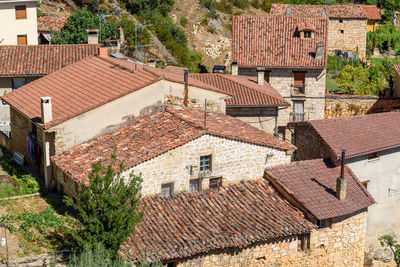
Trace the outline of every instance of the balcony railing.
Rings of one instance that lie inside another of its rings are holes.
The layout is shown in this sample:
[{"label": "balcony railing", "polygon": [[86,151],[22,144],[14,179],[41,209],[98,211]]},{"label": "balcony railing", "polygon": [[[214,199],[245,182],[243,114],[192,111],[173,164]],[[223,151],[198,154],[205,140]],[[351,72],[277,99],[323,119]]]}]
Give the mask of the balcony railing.
[{"label": "balcony railing", "polygon": [[305,96],[306,84],[298,85],[293,85],[292,83],[291,88],[291,96]]},{"label": "balcony railing", "polygon": [[301,113],[297,113],[294,112],[290,113],[290,116],[289,121],[292,122],[299,122],[308,120],[308,114],[304,113],[305,112]]}]

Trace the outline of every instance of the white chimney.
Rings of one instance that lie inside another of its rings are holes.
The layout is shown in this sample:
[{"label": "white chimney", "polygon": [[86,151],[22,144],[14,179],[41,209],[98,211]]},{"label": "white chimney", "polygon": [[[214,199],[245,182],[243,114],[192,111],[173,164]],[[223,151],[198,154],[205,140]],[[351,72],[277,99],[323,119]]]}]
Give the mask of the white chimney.
[{"label": "white chimney", "polygon": [[264,74],[264,70],[260,69],[257,69],[257,83],[262,86],[264,85],[264,81],[265,79]]},{"label": "white chimney", "polygon": [[99,30],[97,29],[89,29],[87,30],[88,34],[87,36],[88,38],[88,44],[98,44],[99,42]]},{"label": "white chimney", "polygon": [[231,71],[232,75],[238,75],[238,66],[237,61],[232,61],[231,67]]},{"label": "white chimney", "polygon": [[46,123],[51,121],[52,119],[52,108],[51,97],[41,97],[41,117],[42,123]]}]

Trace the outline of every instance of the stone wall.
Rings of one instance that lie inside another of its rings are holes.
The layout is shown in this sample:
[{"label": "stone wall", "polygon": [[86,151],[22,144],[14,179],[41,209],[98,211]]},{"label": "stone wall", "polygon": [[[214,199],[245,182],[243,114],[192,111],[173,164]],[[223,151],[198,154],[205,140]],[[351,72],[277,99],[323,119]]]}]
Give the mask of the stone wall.
[{"label": "stone wall", "polygon": [[317,267],[324,266],[363,266],[364,258],[365,233],[366,225],[366,211],[354,214],[351,216],[335,219],[330,227],[320,229],[312,231],[310,235],[310,248],[304,251],[301,250],[301,237],[297,236],[289,238],[279,239],[266,243],[262,243],[242,249],[228,249],[221,251],[217,251],[178,262],[177,266],[181,267],[196,266],[220,266],[233,267],[250,266],[254,267],[275,266],[313,266]]},{"label": "stone wall", "polygon": [[[278,126],[286,126],[291,120],[291,114],[293,111],[293,101],[297,100],[300,101],[304,101],[304,105],[305,119],[307,120],[324,119],[325,95],[326,74],[324,70],[306,70],[305,85],[306,83],[305,91],[305,95],[301,97],[296,95],[296,97],[291,95],[291,88],[294,83],[294,70],[288,69],[273,69],[270,74],[270,80],[269,84],[288,101],[291,107],[279,111],[278,120]],[[256,76],[258,71],[254,68],[243,68],[239,67],[239,75],[243,75]]]},{"label": "stone wall", "polygon": [[265,131],[271,134],[274,134],[274,131],[277,126],[278,116],[278,108],[226,108],[226,114],[237,118],[255,127]]},{"label": "stone wall", "polygon": [[364,59],[366,56],[367,19],[338,19],[330,18],[329,20],[328,49],[328,53],[333,54],[335,50],[340,50],[344,52],[350,52],[357,53],[360,58]]},{"label": "stone wall", "polygon": [[294,130],[295,135],[294,142],[297,148],[295,152],[295,160],[305,160],[321,158],[326,158],[330,157],[329,151],[330,151],[326,144],[323,141],[318,134],[314,131],[312,127],[307,124],[305,125],[297,125],[292,127]]},{"label": "stone wall", "polygon": [[344,117],[376,113],[385,112],[389,112],[395,110],[400,109],[400,98],[394,98],[373,96],[353,95],[332,95],[330,94],[326,96],[325,105],[325,119]]}]

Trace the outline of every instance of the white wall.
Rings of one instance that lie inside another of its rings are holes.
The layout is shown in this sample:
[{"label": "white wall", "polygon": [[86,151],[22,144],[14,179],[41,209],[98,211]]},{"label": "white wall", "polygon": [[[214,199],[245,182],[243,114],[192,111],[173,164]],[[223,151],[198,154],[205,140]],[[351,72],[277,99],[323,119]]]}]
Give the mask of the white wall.
[{"label": "white wall", "polygon": [[[350,159],[346,162],[361,181],[365,181],[370,180],[367,186],[368,190],[375,199],[377,203],[368,208],[367,237],[367,250],[370,245],[380,248],[378,237],[384,234],[392,232],[400,236],[400,148],[383,151],[378,159],[368,160],[367,156],[358,157],[354,159]],[[391,193],[388,192],[390,188]]]},{"label": "white wall", "polygon": [[[37,26],[37,18],[36,1],[25,1],[27,2],[20,1],[12,3],[0,3],[0,40],[4,39],[0,44],[1,45],[17,45],[17,35],[27,35],[27,45],[38,45]],[[15,15],[15,5],[26,5],[27,19],[16,20]]]}]

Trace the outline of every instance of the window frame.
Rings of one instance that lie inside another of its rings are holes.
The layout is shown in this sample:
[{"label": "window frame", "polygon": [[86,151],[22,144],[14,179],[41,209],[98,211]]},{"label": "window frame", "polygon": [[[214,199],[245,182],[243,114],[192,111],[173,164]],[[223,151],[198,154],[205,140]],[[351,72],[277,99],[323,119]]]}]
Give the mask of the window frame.
[{"label": "window frame", "polygon": [[303,35],[305,39],[311,39],[312,37],[312,31],[304,31],[304,35]]},{"label": "window frame", "polygon": [[[200,156],[200,160],[199,171],[201,173],[210,173],[212,170],[212,155],[203,155],[205,156]],[[208,161],[208,164],[204,162]],[[204,168],[208,166],[208,168],[206,169]]]},{"label": "window frame", "polygon": [[[165,198],[168,197],[172,196],[174,193],[174,182],[168,182],[170,183],[165,183],[161,184],[161,197]],[[169,188],[169,195],[164,195],[164,191],[162,190],[166,188],[166,187]]]},{"label": "window frame", "polygon": [[[26,5],[16,5],[14,6],[15,12],[15,19],[18,20],[22,20],[27,19],[27,12]],[[22,17],[21,15],[22,13]]]},{"label": "window frame", "polygon": [[[201,190],[201,179],[199,178],[195,179],[190,179],[189,182],[189,191],[192,192],[200,192]],[[197,190],[193,191],[195,190],[192,190],[192,185],[194,185],[197,184]]]}]

